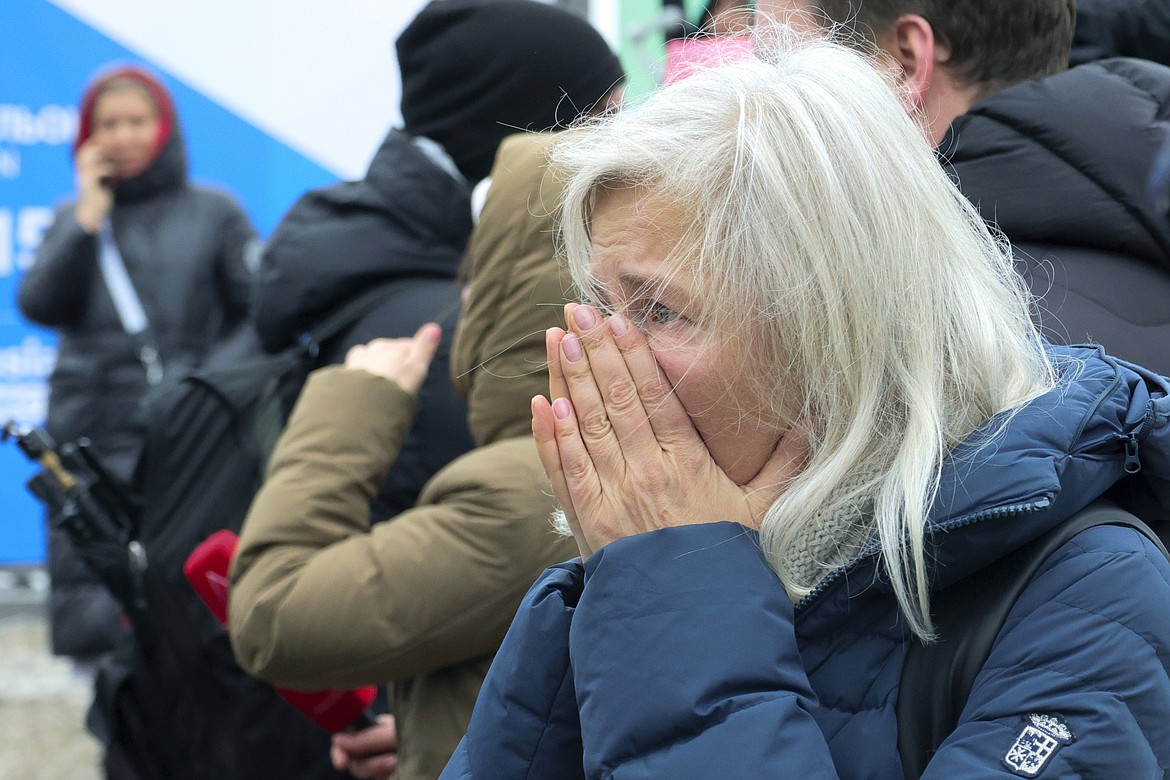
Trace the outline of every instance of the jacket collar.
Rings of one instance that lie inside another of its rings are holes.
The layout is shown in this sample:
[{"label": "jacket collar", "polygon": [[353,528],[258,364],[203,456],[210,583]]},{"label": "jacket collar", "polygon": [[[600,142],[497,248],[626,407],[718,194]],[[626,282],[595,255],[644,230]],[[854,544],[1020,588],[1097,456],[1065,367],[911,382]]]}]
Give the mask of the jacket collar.
[{"label": "jacket collar", "polygon": [[[1007,417],[993,420],[957,447],[945,464],[935,505],[927,524],[927,556],[933,587],[942,588],[1042,535],[1126,478],[1126,490],[1145,491],[1170,512],[1170,380],[1105,354],[1099,347],[1050,347],[1050,354],[1058,370],[1058,386]],[[850,566],[830,574],[812,595],[799,602],[802,609],[831,591],[841,603],[859,590],[869,588],[890,589],[878,572],[878,548],[875,542]],[[1141,467],[1137,474],[1128,474],[1128,468]]]}]

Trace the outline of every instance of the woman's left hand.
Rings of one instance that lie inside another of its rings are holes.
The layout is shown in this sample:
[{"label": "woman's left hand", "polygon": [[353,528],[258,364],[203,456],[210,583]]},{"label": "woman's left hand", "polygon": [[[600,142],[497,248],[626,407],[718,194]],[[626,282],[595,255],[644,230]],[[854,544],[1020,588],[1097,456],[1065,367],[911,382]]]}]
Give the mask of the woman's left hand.
[{"label": "woman's left hand", "polygon": [[541,460],[584,555],[618,539],[665,527],[727,520],[756,528],[765,512],[803,465],[807,452],[806,440],[793,430],[783,434],[760,472],[746,485],[736,485],[713,460],[690,419],[660,369],[644,336],[620,316],[602,318],[591,307],[569,304],[565,313],[572,332],[554,328],[546,333],[552,403],[540,395],[532,400],[533,430]]}]

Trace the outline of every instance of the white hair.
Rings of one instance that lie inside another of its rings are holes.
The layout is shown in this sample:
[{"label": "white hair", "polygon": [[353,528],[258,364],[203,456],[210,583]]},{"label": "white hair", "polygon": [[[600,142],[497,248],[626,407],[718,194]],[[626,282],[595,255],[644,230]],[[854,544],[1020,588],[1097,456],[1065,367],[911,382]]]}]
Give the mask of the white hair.
[{"label": "white hair", "polygon": [[568,133],[555,152],[554,165],[566,176],[562,241],[575,282],[587,298],[604,294],[593,274],[589,229],[591,211],[598,197],[611,187],[640,187],[656,201],[691,217],[686,225],[662,225],[680,236],[669,262],[688,269],[704,293],[704,330],[712,339],[752,344],[739,362],[753,388],[760,418],[783,428],[797,426],[809,436],[812,448],[805,468],[767,512],[759,527],[765,551],[794,600],[810,592],[831,565],[816,560],[810,577],[806,541],[846,516],[856,538],[841,542],[856,555],[858,538],[876,538],[884,567],[909,625],[922,638],[931,635],[923,533],[947,452],[999,413],[1012,410],[1054,386],[1053,372],[1029,315],[1029,297],[1012,267],[1010,253],[944,173],[922,131],[900,102],[891,76],[860,52],[779,24],[757,30],[751,57],[705,70],[653,94],[643,105]]}]

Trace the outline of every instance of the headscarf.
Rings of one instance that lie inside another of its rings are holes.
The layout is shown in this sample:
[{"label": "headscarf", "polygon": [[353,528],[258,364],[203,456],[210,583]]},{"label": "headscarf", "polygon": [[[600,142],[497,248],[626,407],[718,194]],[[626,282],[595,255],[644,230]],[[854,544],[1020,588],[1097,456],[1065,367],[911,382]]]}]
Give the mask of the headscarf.
[{"label": "headscarf", "polygon": [[160,122],[159,133],[156,142],[156,153],[162,150],[175,122],[175,112],[173,102],[168,92],[159,80],[143,69],[135,66],[118,66],[104,71],[88,84],[83,93],[79,108],[79,126],[78,133],[73,145],[74,153],[92,134],[93,130],[92,126],[93,114],[98,99],[114,81],[131,81],[145,89],[150,96],[159,114]]},{"label": "headscarf", "polygon": [[121,65],[104,70],[86,86],[79,105],[78,132],[73,145],[73,154],[93,134],[93,116],[97,101],[112,83],[119,81],[130,81],[144,88],[152,100],[159,114],[159,129],[155,147],[155,158],[143,172],[129,179],[118,181],[115,190],[115,200],[120,201],[137,200],[179,185],[186,179],[186,154],[172,97],[160,80],[145,69],[131,65]]}]

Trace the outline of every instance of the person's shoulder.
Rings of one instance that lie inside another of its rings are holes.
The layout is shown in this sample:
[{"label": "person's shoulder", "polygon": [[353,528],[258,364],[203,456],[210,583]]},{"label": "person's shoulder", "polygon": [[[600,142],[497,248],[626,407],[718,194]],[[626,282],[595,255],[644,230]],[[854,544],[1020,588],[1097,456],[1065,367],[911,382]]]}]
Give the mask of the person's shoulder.
[{"label": "person's shoulder", "polygon": [[510,136],[502,142],[491,174],[491,185],[481,216],[481,224],[491,226],[489,233],[500,233],[503,226],[508,225],[520,230],[524,235],[541,237],[542,246],[545,242],[543,231],[532,232],[532,226],[552,219],[561,197],[563,182],[551,169],[551,155],[555,146],[569,131],[560,132],[524,133]]},{"label": "person's shoulder", "polygon": [[1147,633],[1157,633],[1170,650],[1170,561],[1152,541],[1136,529],[1115,525],[1098,525],[1082,531],[1054,552],[1043,565],[1022,595],[1019,603],[1023,609],[1051,609],[1059,603],[1079,617],[1073,622],[1080,622],[1080,616],[1094,616]]},{"label": "person's shoulder", "polygon": [[1163,107],[1170,101],[1170,67],[1153,61],[1132,57],[1116,57],[1084,64],[1071,69],[1067,72],[1078,78],[1089,78],[1089,74],[1097,73],[1101,81],[1111,80],[1115,85],[1118,79],[1124,81],[1141,95]]},{"label": "person's shoulder", "polygon": [[[1024,82],[1002,91],[1009,95],[1029,95],[1031,99],[1064,97],[1071,100],[1092,97],[1105,101],[1104,105],[1117,105],[1136,100],[1145,102],[1152,101],[1163,106],[1170,98],[1170,67],[1148,60],[1130,57],[1111,57],[1081,64],[1039,80]],[[1043,103],[1036,108],[1042,110]]]},{"label": "person's shoulder", "polygon": [[542,178],[548,165],[552,151],[567,131],[557,133],[551,132],[528,132],[515,134],[507,137],[500,144],[492,174],[493,187],[503,180],[521,188],[534,189],[534,184]]},{"label": "person's shoulder", "polygon": [[187,196],[206,206],[226,211],[243,212],[243,207],[239,198],[227,189],[219,185],[202,182],[188,182],[184,187]]},{"label": "person's shoulder", "polygon": [[527,162],[540,164],[544,162],[557,142],[563,137],[563,133],[545,132],[523,132],[508,136],[501,142],[498,155],[499,159],[523,163]]},{"label": "person's shoulder", "polygon": [[474,495],[476,502],[496,507],[507,506],[511,515],[521,521],[536,516],[547,519],[554,509],[551,491],[531,436],[516,436],[473,449],[454,460],[436,474],[428,484],[419,499],[419,503],[443,503],[456,497]]},{"label": "person's shoulder", "polygon": [[[450,481],[485,482],[497,485],[500,490],[518,488],[527,492],[531,484],[539,482],[542,486],[546,482],[532,436],[515,436],[475,448],[449,464],[436,478],[442,477]],[[505,482],[500,482],[500,474],[512,474],[516,478]]]}]

